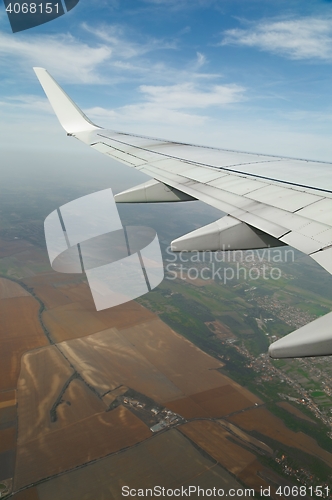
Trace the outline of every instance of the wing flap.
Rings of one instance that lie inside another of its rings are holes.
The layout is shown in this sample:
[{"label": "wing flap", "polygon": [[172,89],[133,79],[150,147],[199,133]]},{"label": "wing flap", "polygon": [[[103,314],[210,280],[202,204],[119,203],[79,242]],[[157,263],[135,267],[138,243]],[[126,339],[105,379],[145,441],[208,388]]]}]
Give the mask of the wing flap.
[{"label": "wing flap", "polygon": [[270,357],[275,358],[291,358],[296,357],[319,356],[332,355],[332,311],[329,314],[325,315],[302,327],[270,345],[269,350]]},{"label": "wing flap", "polygon": [[168,202],[193,201],[195,199],[176,189],[170,187],[158,181],[152,180],[124,191],[114,196],[115,201],[118,203],[145,203]]},{"label": "wing flap", "polygon": [[230,216],[225,216],[220,219],[212,223],[200,228],[172,241],[171,246],[172,251],[178,252],[187,251],[220,251],[257,249],[284,245],[283,243],[269,235],[258,230]]},{"label": "wing flap", "polygon": [[319,251],[310,255],[314,260],[324,268],[331,274],[332,274],[332,246],[321,251]]}]

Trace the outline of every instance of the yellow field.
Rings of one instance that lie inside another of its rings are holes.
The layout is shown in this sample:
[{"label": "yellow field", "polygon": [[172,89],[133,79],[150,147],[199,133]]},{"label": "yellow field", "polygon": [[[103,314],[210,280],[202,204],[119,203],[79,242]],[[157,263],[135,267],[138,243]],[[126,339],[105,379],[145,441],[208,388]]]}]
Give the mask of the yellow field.
[{"label": "yellow field", "polygon": [[[14,491],[26,485],[31,484],[42,479],[76,467],[83,464],[133,445],[149,437],[151,433],[147,426],[143,423],[127,409],[121,406],[112,411],[92,416],[61,429],[42,436],[18,447],[17,452],[14,486]],[[33,460],[28,459],[34,456]]]},{"label": "yellow field", "polygon": [[55,346],[50,346],[27,353],[23,356],[21,371],[18,383],[17,397],[18,401],[18,445],[31,441],[52,430],[58,426],[58,422],[52,423],[50,411],[65,383],[73,373],[73,371],[69,364],[59,352]]},{"label": "yellow field", "polygon": [[58,427],[63,427],[87,418],[95,414],[104,412],[107,407],[105,403],[95,395],[92,391],[87,388],[86,384],[80,380],[74,379],[65,392],[62,397],[62,403],[57,408],[57,423]]},{"label": "yellow field", "polygon": [[144,358],[131,343],[126,340],[116,329],[109,329],[81,339],[76,339],[59,344],[59,348],[75,367],[89,385],[93,386],[101,395],[121,385],[130,387],[158,401],[163,401],[181,396],[180,390],[151,363]]},{"label": "yellow field", "polygon": [[203,449],[229,471],[236,476],[250,464],[256,460],[256,456],[239,445],[234,443],[228,439],[231,435],[229,432],[216,422],[212,422],[207,420],[200,420],[187,423],[179,427],[180,431]]},{"label": "yellow field", "polygon": [[0,299],[0,350],[1,354],[0,373],[0,390],[15,389],[20,369],[21,356],[25,352],[38,347],[47,345],[48,342],[39,322],[38,317],[39,304],[32,296],[22,294],[22,296]]},{"label": "yellow field", "polygon": [[120,387],[108,393],[102,397],[103,402],[105,403],[108,408],[113,402],[114,402],[117,397],[122,395],[126,392],[128,391],[128,387],[124,386],[120,386]]}]

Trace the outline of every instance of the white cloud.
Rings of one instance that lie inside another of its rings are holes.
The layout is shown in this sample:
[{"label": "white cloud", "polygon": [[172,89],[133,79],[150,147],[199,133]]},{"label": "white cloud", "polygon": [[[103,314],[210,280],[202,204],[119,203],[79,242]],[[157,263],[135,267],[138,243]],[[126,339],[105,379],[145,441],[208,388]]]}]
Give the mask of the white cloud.
[{"label": "white cloud", "polygon": [[56,75],[60,75],[63,81],[71,81],[86,83],[101,83],[103,80],[96,69],[107,61],[108,61],[112,54],[112,49],[106,45],[90,46],[86,43],[81,43],[72,36],[68,34],[49,35],[28,37],[29,36],[15,37],[4,33],[0,33],[0,54],[2,57],[2,65],[6,66],[15,59],[22,68],[37,66],[46,67]]},{"label": "white cloud", "polygon": [[192,83],[182,83],[182,84],[163,86],[153,86],[141,85],[138,91],[142,94],[144,101],[139,103],[128,105],[112,110],[96,107],[87,111],[87,115],[92,117],[96,121],[106,118],[112,122],[127,124],[142,122],[155,123],[157,126],[160,122],[167,124],[191,126],[193,122],[197,125],[202,124],[209,120],[209,117],[202,114],[197,113],[198,110],[204,110],[213,106],[223,106],[243,100],[245,91],[245,88],[235,85],[215,85],[203,91]]},{"label": "white cloud", "polygon": [[44,111],[48,112],[52,109],[47,99],[38,97],[33,95],[17,95],[19,96],[8,97],[1,101],[0,102],[0,106],[4,107],[2,109],[18,108],[21,110],[33,110],[34,112],[39,111]]},{"label": "white cloud", "polygon": [[138,78],[148,70],[156,75],[161,75],[166,73],[164,65],[144,57],[147,54],[160,49],[175,49],[175,42],[143,36],[140,40],[136,32],[129,35],[118,25],[100,25],[96,27],[84,23],[80,26],[84,31],[84,43],[79,37],[68,34],[47,35],[23,34],[18,37],[14,37],[10,34],[0,32],[0,66],[4,73],[10,73],[11,68],[16,72],[18,67],[20,72],[32,75],[31,66],[46,67],[53,75],[64,83],[101,84],[116,80],[128,79],[128,76]]},{"label": "white cloud", "polygon": [[206,56],[203,54],[199,52],[196,53],[197,57],[196,68],[198,69],[203,66],[206,62]]},{"label": "white cloud", "polygon": [[221,45],[239,45],[251,47],[256,47],[262,50],[283,55],[292,59],[319,59],[327,61],[332,61],[332,25],[331,18],[321,18],[308,17],[299,19],[291,20],[265,21],[249,29],[234,29],[226,31]]},{"label": "white cloud", "polygon": [[119,58],[128,59],[140,56],[159,49],[173,49],[177,46],[174,41],[168,41],[163,39],[149,38],[146,37],[141,43],[130,40],[128,34],[129,29],[127,27],[125,36],[123,26],[105,24],[97,26],[91,26],[84,22],[81,26],[85,31],[104,42],[116,52],[116,57]]},{"label": "white cloud", "polygon": [[140,90],[152,104],[161,104],[169,109],[198,108],[202,109],[207,107],[225,105],[243,100],[244,88],[235,84],[225,85],[216,85],[207,90],[202,91],[194,83],[182,83],[177,85],[167,86],[152,86],[144,85],[140,86]]},{"label": "white cloud", "polygon": [[209,7],[214,4],[218,7],[218,0],[194,0],[196,1],[188,0],[144,0],[145,3],[155,6],[159,6],[164,8],[178,10],[182,9],[197,8],[205,8]]},{"label": "white cloud", "polygon": [[[114,110],[109,110],[98,107],[89,109],[86,113],[93,118],[93,120],[99,124],[101,119],[105,121],[113,128],[119,128],[119,124],[129,129],[138,123],[141,125],[143,123],[149,123],[159,126],[161,122],[163,125],[184,126],[191,126],[193,121],[197,124],[203,124],[207,119],[207,117],[168,108],[161,105],[156,105],[152,103],[137,103],[139,104],[127,105]],[[114,127],[112,127],[112,123],[115,123]]]},{"label": "white cloud", "polygon": [[115,25],[101,24],[94,26],[85,22],[78,27],[83,33],[83,43],[79,35],[60,33],[56,35],[22,34],[16,37],[0,31],[0,71],[9,77],[20,74],[20,81],[26,77],[32,81],[34,77],[32,70],[32,66],[46,67],[55,78],[62,84],[70,83],[81,84],[110,84],[125,82],[130,82],[137,86],[140,82],[145,82],[148,74],[149,81],[153,84],[160,83],[167,84],[178,82],[204,80],[219,78],[221,75],[202,71],[202,67],[207,65],[206,56],[200,52],[196,52],[194,57],[189,57],[184,65],[182,60],[179,69],[176,56],[173,63],[167,63],[155,53],[161,50],[169,49],[175,51],[179,42],[171,39],[155,38],[138,33],[133,29]]}]

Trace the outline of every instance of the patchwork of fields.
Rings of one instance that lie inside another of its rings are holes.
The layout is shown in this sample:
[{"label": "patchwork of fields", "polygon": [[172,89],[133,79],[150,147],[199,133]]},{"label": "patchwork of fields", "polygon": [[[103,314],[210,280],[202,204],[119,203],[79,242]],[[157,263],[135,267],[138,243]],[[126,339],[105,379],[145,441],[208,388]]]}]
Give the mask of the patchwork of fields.
[{"label": "patchwork of fields", "polygon": [[[275,499],[275,484],[293,484],[271,465],[276,457],[275,447],[284,445],[303,453],[332,468],[332,455],[306,434],[291,430],[265,407],[263,400],[221,372],[224,365],[221,359],[209,355],[163,322],[159,317],[134,301],[105,311],[96,312],[87,283],[75,275],[62,275],[48,270],[24,275],[20,285],[17,279],[0,278],[0,481],[12,486],[15,500],[95,500],[99,498],[121,498],[121,487],[126,484],[134,488],[148,488],[157,484],[167,487],[191,485],[258,489],[273,484],[272,495]],[[166,410],[180,418],[172,424],[167,422],[160,433],[152,432],[148,423],[154,414]],[[20,252],[29,252],[33,261],[33,247],[20,241],[15,263],[20,261]],[[217,334],[225,335],[232,330],[219,321]],[[2,250],[9,259],[15,243]]]}]

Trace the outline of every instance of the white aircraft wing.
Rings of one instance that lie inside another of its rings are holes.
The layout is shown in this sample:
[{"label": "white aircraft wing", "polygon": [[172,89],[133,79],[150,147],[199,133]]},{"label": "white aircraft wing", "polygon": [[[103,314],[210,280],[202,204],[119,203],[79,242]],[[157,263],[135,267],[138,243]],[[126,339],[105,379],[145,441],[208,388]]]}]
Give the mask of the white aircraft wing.
[{"label": "white aircraft wing", "polygon": [[[117,202],[154,202],[200,200],[228,214],[215,222],[172,241],[172,250],[177,251],[231,250],[260,248],[284,245],[289,245],[310,256],[331,274],[332,272],[332,163],[319,162],[197,146],[106,130],[93,124],[67,95],[44,68],[33,68],[61,124],[68,134],[75,137],[99,151],[150,176],[153,180],[119,194],[115,198]],[[326,355],[332,355],[332,313],[329,313],[272,344],[269,349],[270,356],[275,358]]]}]

